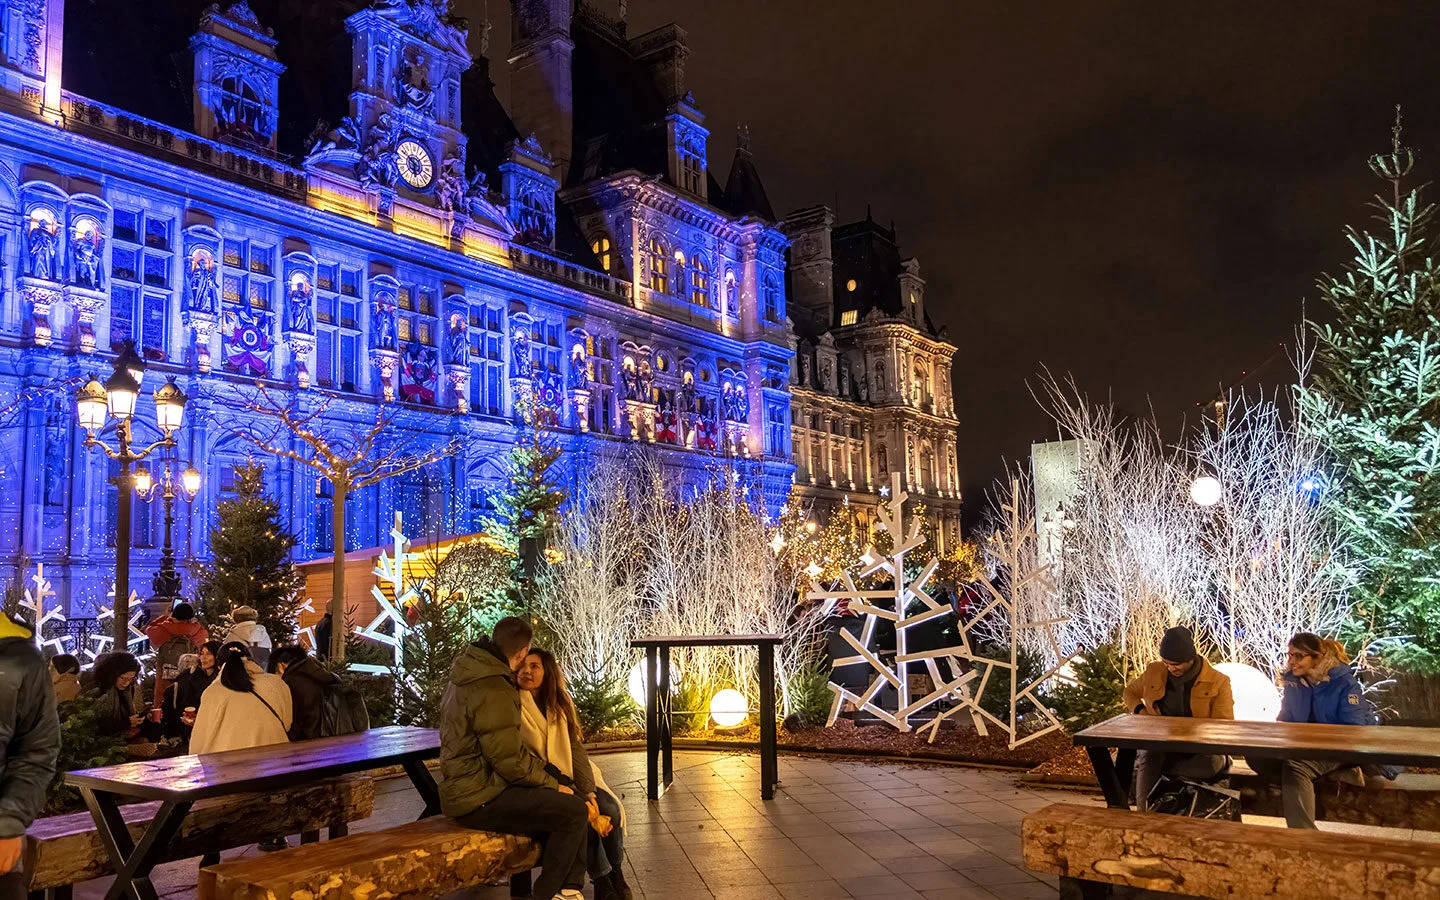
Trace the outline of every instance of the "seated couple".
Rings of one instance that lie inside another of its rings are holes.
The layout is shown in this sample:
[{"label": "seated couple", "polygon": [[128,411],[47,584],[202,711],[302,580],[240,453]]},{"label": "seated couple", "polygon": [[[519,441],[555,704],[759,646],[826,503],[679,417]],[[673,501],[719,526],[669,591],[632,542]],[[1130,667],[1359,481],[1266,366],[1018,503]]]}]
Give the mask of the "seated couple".
[{"label": "seated couple", "polygon": [[[1376,718],[1352,669],[1344,648],[1337,642],[1302,631],[1288,641],[1286,667],[1280,676],[1283,692],[1278,721],[1349,725],[1373,725]],[[1124,708],[1138,714],[1223,719],[1234,719],[1234,702],[1230,681],[1198,653],[1192,633],[1182,626],[1167,630],[1160,644],[1160,658],[1124,689]],[[1281,782],[1285,815],[1288,827],[1316,829],[1314,780],[1348,765],[1340,763],[1295,759],[1253,761],[1252,768]],[[1135,789],[1138,808],[1146,810],[1152,791],[1162,775],[1205,781],[1220,777],[1231,764],[1227,757],[1142,750],[1137,756]],[[1392,780],[1399,770],[1380,766],[1379,773]]]},{"label": "seated couple", "polygon": [[441,705],[441,799],[443,812],[463,825],[480,830],[529,836],[542,842],[541,873],[534,883],[535,900],[580,900],[587,870],[595,886],[595,900],[630,900],[632,895],[622,875],[624,809],[586,753],[574,706],[552,654],[531,647],[532,629],[526,620],[510,616],[497,623],[492,634],[466,648],[455,661]]}]

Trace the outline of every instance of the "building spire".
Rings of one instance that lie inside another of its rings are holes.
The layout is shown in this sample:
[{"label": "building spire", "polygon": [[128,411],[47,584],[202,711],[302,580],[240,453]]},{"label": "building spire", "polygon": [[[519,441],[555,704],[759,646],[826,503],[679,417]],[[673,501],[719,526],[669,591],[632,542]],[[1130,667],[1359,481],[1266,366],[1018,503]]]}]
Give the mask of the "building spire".
[{"label": "building spire", "polygon": [[737,149],[744,152],[750,152],[750,131],[747,123],[737,123]]}]

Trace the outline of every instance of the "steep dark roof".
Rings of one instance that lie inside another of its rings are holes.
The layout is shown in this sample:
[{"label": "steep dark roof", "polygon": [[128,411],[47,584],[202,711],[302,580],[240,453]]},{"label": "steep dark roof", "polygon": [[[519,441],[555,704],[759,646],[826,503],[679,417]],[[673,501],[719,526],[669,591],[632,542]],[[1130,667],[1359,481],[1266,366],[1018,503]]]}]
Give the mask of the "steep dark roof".
[{"label": "steep dark roof", "polygon": [[755,215],[772,222],[776,219],[751,152],[743,143],[737,148],[724,191],[722,208],[735,215]]},{"label": "steep dark roof", "polygon": [[630,170],[661,176],[668,175],[665,120],[667,104],[643,66],[636,62],[621,35],[587,17],[577,16],[572,19],[572,74],[574,111],[572,161],[567,180],[572,185]]},{"label": "steep dark roof", "polygon": [[[836,316],[847,310],[857,310],[862,321],[874,308],[887,316],[900,316],[904,311],[898,279],[902,271],[901,258],[894,231],[877,223],[867,214],[866,220],[836,227],[831,234],[834,265],[834,293]],[[848,284],[853,279],[856,283],[855,291],[849,291]]]}]

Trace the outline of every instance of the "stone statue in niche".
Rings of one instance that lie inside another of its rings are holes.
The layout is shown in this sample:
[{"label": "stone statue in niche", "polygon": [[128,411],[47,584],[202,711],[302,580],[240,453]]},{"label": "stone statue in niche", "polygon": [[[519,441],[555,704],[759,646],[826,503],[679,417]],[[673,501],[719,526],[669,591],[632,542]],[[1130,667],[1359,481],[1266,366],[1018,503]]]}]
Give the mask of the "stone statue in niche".
[{"label": "stone statue in niche", "polygon": [[393,296],[388,291],[377,294],[372,306],[371,339],[372,349],[395,350],[397,346],[396,337],[396,304]]},{"label": "stone statue in niche", "polygon": [[811,375],[811,369],[808,354],[800,356],[800,385],[807,388],[812,387],[810,375]]},{"label": "stone statue in niche", "polygon": [[639,401],[641,386],[638,372],[632,359],[627,357],[622,366],[622,380],[625,388],[625,400]]},{"label": "stone statue in niche", "polygon": [[868,380],[861,375],[856,378],[859,389],[860,401],[869,403],[870,398],[870,389]]},{"label": "stone statue in niche", "polygon": [[314,331],[313,314],[313,291],[308,277],[303,273],[295,273],[291,278],[287,297],[288,305],[288,313],[287,326],[288,330],[310,334]]},{"label": "stone statue in niche", "polygon": [[523,322],[517,322],[512,325],[512,334],[511,371],[512,377],[521,378],[530,377],[532,365],[530,345],[530,336],[528,324]]},{"label": "stone statue in niche", "polygon": [[874,384],[874,396],[877,398],[883,397],[885,393],[885,367],[883,361],[877,361],[875,365]]},{"label": "stone statue in niche", "polygon": [[821,375],[821,382],[822,388],[828,392],[833,390],[832,373],[832,368],[831,363],[827,360],[822,364]]},{"label": "stone statue in niche", "polygon": [[426,60],[422,53],[416,52],[412,58],[408,55],[402,60],[396,82],[396,99],[402,105],[411,107],[422,113],[428,113],[434,98],[434,92],[430,85]]},{"label": "stone statue in niche", "polygon": [[686,371],[679,393],[679,400],[678,407],[683,414],[693,413],[695,409],[695,392],[693,375]]},{"label": "stone statue in niche", "polygon": [[458,156],[451,155],[445,159],[436,178],[436,195],[440,209],[446,212],[464,211],[466,207],[467,186],[464,171],[464,161]]},{"label": "stone statue in niche", "polygon": [[570,359],[569,385],[572,390],[589,390],[589,379],[588,362],[583,344],[578,343],[573,347]]},{"label": "stone statue in niche", "polygon": [[639,364],[639,384],[642,401],[651,402],[653,398],[653,375],[650,364],[647,360],[642,360]]},{"label": "stone statue in niche", "polygon": [[29,263],[29,273],[31,277],[48,280],[57,280],[56,256],[58,245],[58,226],[53,216],[37,213],[32,216],[29,232],[27,236]]},{"label": "stone statue in niche", "polygon": [[468,365],[468,353],[467,324],[464,313],[456,311],[450,314],[446,336],[445,357],[448,365]]},{"label": "stone statue in niche", "polygon": [[72,252],[72,267],[74,283],[79,286],[97,290],[101,288],[101,261],[103,237],[99,228],[93,221],[86,219],[76,224],[71,244]]},{"label": "stone statue in niche", "polygon": [[44,458],[44,502],[46,506],[59,507],[64,505],[65,486],[67,479],[65,470],[67,443],[66,439],[65,412],[62,397],[54,396],[48,404],[46,411]]},{"label": "stone statue in niche", "polygon": [[212,314],[216,312],[218,301],[218,286],[215,261],[210,251],[204,248],[198,248],[191,252],[188,267],[189,307],[191,311]]},{"label": "stone statue in niche", "polygon": [[749,416],[749,401],[747,388],[744,382],[737,381],[735,388],[735,421],[747,421]]}]

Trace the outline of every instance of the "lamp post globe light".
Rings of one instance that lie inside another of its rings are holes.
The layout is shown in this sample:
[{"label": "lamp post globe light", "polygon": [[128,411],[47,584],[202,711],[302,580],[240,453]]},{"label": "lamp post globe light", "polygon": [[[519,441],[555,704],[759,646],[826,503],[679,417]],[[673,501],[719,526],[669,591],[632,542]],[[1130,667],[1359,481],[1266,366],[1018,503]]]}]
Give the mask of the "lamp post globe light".
[{"label": "lamp post globe light", "polygon": [[[147,468],[134,466],[156,450],[176,448],[175,432],[180,428],[187,398],[172,379],[153,392],[156,420],[163,437],[141,450],[132,446],[132,421],[135,415],[146,367],[145,361],[135,350],[133,342],[127,341],[112,365],[112,373],[102,384],[95,375],[79,388],[76,397],[77,420],[86,433],[85,447],[102,449],[107,457],[119,463],[120,473],[110,481],[117,486],[117,520],[115,593],[113,609],[116,647],[127,646],[129,622],[129,562],[131,538],[132,487],[146,497],[154,488],[154,479]],[[112,447],[99,437],[110,419],[114,420],[117,447]],[[173,571],[173,552],[170,548],[170,522],[167,514],[166,545]],[[164,481],[173,497],[168,463]],[[192,468],[181,477],[187,486]],[[199,474],[195,472],[194,482],[198,491]]]},{"label": "lamp post globe light", "polygon": [[172,474],[172,462],[167,459],[164,465],[163,480],[157,484],[143,466],[134,474],[135,490],[142,500],[150,501],[157,491],[164,508],[164,535],[161,564],[152,580],[152,593],[148,603],[154,613],[168,613],[180,598],[182,584],[176,568],[176,559],[172,540],[174,517],[174,501],[181,496],[192,502],[200,489],[201,475],[191,464],[179,477],[178,489]]}]

